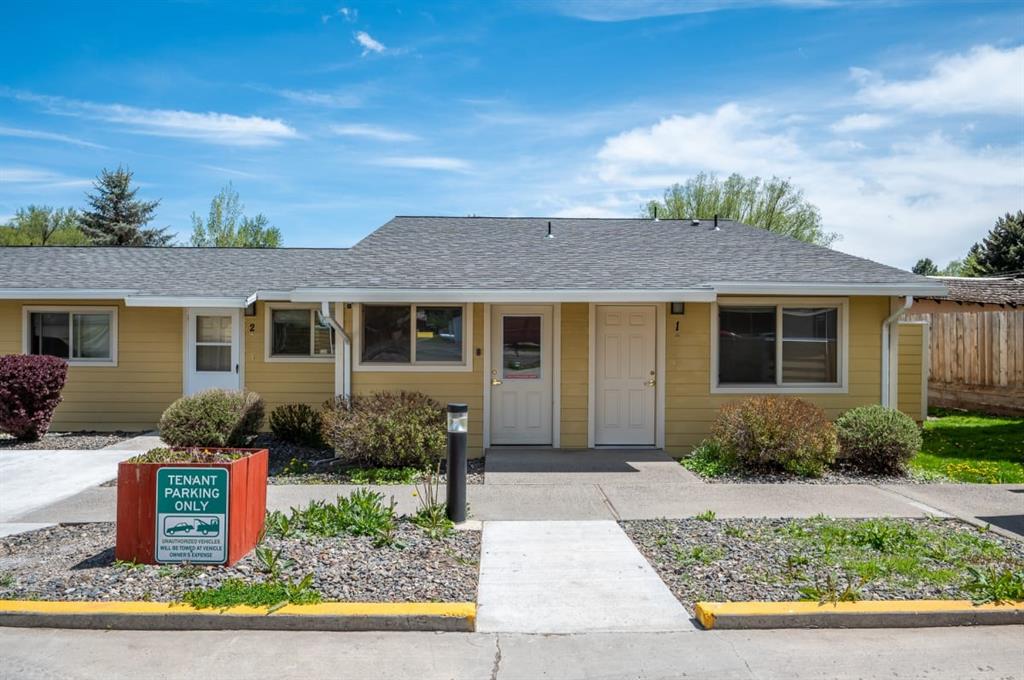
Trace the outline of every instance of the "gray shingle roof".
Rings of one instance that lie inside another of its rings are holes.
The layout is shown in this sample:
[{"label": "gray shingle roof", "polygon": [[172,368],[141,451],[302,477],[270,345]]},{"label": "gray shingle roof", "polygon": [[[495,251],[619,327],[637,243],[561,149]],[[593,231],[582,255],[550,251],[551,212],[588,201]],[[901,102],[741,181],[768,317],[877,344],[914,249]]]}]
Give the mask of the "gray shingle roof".
[{"label": "gray shingle roof", "polygon": [[[715,230],[710,220],[697,225],[680,220],[522,218],[396,217],[350,249],[109,248],[99,247],[0,248],[0,289],[104,289],[130,291],[136,295],[191,296],[248,296],[258,291],[290,291],[297,288],[539,290],[670,290],[707,287],[717,282],[817,284],[927,284],[929,280],[905,271],[726,220]],[[545,238],[550,220],[555,238]]]},{"label": "gray shingle roof", "polygon": [[[396,217],[351,248],[348,269],[318,282],[310,287],[504,289],[680,289],[705,285],[711,282],[924,283],[928,280],[905,271],[724,219],[716,232],[710,220],[694,226],[689,220],[609,219]],[[553,239],[545,239],[548,221],[552,223]]]}]

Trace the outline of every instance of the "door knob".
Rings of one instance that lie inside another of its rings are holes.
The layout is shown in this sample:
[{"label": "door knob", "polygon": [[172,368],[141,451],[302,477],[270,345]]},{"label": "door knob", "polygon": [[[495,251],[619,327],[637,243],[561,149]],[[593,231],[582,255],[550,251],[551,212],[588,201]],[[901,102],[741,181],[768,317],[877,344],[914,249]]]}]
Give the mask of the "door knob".
[{"label": "door knob", "polygon": [[494,386],[500,385],[504,383],[501,379],[497,377],[498,373],[496,368],[492,370],[491,385]]}]

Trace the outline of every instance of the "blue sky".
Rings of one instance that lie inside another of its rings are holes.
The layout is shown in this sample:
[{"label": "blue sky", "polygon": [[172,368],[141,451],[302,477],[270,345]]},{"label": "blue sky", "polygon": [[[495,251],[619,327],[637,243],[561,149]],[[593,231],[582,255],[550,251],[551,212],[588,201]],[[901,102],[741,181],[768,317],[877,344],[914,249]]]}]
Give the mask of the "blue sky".
[{"label": "blue sky", "polygon": [[964,253],[1002,213],[1024,207],[1024,5],[1013,2],[847,2],[840,0],[634,0],[524,0],[520,2],[252,2],[9,3],[0,35],[0,220],[26,204],[77,205],[100,168],[125,164],[134,171],[144,197],[162,199],[155,225],[169,226],[187,240],[193,210],[205,215],[211,196],[231,180],[250,213],[262,212],[283,230],[286,246],[350,245],[395,214],[635,216],[644,202],[699,171],[788,176],[821,208],[827,229],[842,233],[837,249],[907,268],[926,254],[941,264]]}]

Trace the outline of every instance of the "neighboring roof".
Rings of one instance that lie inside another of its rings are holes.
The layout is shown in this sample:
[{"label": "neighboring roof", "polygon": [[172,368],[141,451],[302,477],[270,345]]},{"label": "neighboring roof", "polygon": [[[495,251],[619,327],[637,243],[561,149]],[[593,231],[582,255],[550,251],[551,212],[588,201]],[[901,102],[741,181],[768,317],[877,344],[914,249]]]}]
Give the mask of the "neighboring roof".
[{"label": "neighboring roof", "polygon": [[274,248],[270,249],[165,247],[0,247],[0,289],[35,289],[116,291],[122,296],[248,297],[259,291],[291,290],[308,282],[311,277],[326,276],[343,269],[348,249]]},{"label": "neighboring roof", "polygon": [[[211,307],[221,298],[232,306],[263,293],[275,299],[365,301],[403,298],[407,301],[488,300],[518,301],[550,295],[552,299],[613,301],[634,298],[637,291],[651,291],[650,300],[713,300],[717,293],[939,295],[946,293],[941,283],[881,264],[727,220],[696,222],[686,220],[461,217],[396,217],[350,249],[290,249],[70,247],[0,247],[0,297],[61,297],[123,297],[131,304],[153,303],[152,296],[165,297],[163,304],[177,304],[173,297],[210,298],[204,302]],[[545,238],[550,221],[554,238]]]},{"label": "neighboring roof", "polygon": [[984,304],[996,304],[1014,307],[1024,305],[1024,278],[1004,277],[933,277],[947,286],[949,296],[937,297],[933,299]]},{"label": "neighboring roof", "polygon": [[[694,225],[690,220],[462,217],[399,217],[393,219],[351,248],[348,269],[321,280],[312,287],[424,289],[676,289],[710,287],[717,283],[930,284],[926,277],[731,221],[720,219],[718,231],[708,219]],[[546,238],[549,221],[554,238]]]}]

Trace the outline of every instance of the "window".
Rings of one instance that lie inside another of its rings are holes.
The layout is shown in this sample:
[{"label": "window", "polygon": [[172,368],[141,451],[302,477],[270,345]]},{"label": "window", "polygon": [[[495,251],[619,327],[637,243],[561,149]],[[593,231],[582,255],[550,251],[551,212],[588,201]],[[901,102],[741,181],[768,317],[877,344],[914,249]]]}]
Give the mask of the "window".
[{"label": "window", "polygon": [[366,371],[390,367],[428,366],[447,367],[468,367],[464,327],[468,309],[462,305],[440,305],[418,304],[414,305],[361,305],[358,343],[360,364],[367,365]]},{"label": "window", "polygon": [[206,372],[230,372],[232,368],[232,316],[196,315],[195,370]]},{"label": "window", "polygon": [[541,351],[542,317],[538,315],[528,316],[502,316],[502,378],[513,380],[540,380],[542,362]]},{"label": "window", "polygon": [[307,359],[312,358],[333,358],[335,353],[335,345],[334,331],[326,320],[322,318],[318,310],[307,307],[281,307],[271,306],[268,314],[270,329],[268,333],[269,358]]},{"label": "window", "polygon": [[77,309],[25,308],[25,353],[30,354],[55,356],[66,359],[70,364],[97,365],[116,365],[116,311],[111,308],[83,308]]},{"label": "window", "polygon": [[845,389],[845,373],[840,336],[847,303],[830,304],[813,301],[787,302],[774,304],[730,302],[719,304],[715,327],[717,334],[717,360],[712,387],[734,392],[818,389]]}]

